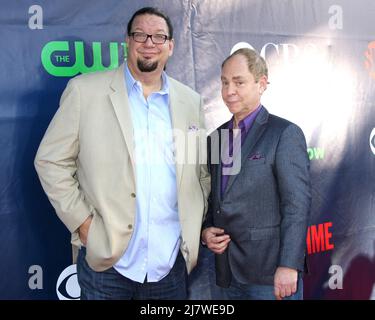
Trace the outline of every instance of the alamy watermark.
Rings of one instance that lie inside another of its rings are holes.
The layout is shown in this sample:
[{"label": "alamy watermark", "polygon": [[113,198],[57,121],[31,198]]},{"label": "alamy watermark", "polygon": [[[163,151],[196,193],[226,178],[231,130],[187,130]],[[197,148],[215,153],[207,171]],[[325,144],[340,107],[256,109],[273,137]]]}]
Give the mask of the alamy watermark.
[{"label": "alamy watermark", "polygon": [[223,163],[223,175],[235,175],[240,172],[241,164],[241,135],[239,129],[230,130],[226,129],[215,131],[207,139],[206,130],[196,128],[187,132],[179,129],[163,130],[152,132],[148,130],[135,130],[134,135],[134,145],[135,155],[134,162],[138,165],[159,165],[164,163],[170,165],[178,165],[215,164]]}]

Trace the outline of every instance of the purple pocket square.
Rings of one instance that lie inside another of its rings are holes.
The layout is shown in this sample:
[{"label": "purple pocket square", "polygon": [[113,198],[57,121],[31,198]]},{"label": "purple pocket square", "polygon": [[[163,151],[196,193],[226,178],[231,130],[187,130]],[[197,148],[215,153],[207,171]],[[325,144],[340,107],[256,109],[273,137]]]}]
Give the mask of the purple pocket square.
[{"label": "purple pocket square", "polygon": [[257,160],[264,159],[264,156],[260,154],[255,154],[250,156],[249,155],[249,160]]},{"label": "purple pocket square", "polygon": [[198,131],[200,129],[195,125],[191,125],[188,127],[188,131],[190,132],[194,131]]}]

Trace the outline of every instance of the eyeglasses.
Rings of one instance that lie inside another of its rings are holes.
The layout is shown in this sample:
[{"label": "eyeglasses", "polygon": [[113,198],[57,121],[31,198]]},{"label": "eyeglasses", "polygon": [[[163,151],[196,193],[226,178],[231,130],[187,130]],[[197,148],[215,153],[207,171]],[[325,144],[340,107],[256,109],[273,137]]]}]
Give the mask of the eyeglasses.
[{"label": "eyeglasses", "polygon": [[151,41],[155,44],[164,44],[166,41],[171,39],[166,35],[162,34],[156,34],[152,35],[140,32],[133,32],[129,35],[132,36],[133,40],[140,43],[144,43],[147,42],[148,38],[151,38]]}]

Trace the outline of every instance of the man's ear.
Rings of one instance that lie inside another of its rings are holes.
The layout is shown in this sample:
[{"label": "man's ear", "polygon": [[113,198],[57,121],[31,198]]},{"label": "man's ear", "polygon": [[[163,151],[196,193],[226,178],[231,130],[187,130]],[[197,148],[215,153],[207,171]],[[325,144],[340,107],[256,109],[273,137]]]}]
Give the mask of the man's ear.
[{"label": "man's ear", "polygon": [[267,88],[268,83],[268,79],[267,76],[264,75],[260,77],[258,83],[259,81],[260,89],[260,93],[263,93]]},{"label": "man's ear", "polygon": [[174,45],[174,39],[170,39],[172,40],[169,40],[169,57],[173,55]]}]

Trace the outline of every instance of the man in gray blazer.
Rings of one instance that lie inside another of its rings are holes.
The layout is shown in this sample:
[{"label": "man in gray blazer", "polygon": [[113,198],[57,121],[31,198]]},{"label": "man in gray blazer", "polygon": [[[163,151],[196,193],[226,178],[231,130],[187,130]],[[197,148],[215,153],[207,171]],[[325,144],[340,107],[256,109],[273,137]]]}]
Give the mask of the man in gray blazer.
[{"label": "man in gray blazer", "polygon": [[[77,273],[81,291],[81,299],[185,299],[187,295],[186,278],[197,262],[203,216],[207,207],[207,201],[210,185],[207,167],[204,161],[195,163],[184,161],[186,148],[183,139],[174,139],[175,134],[184,137],[198,134],[204,126],[201,97],[191,89],[168,76],[163,70],[174,49],[173,30],[170,19],[158,9],[147,7],[137,11],[129,21],[126,40],[128,51],[128,57],[125,63],[115,70],[81,75],[69,81],[61,99],[59,108],[49,126],[37,152],[35,163],[42,185],[59,217],[72,234],[71,241],[75,249],[80,248],[77,260]],[[202,158],[200,145],[190,152]]]},{"label": "man in gray blazer", "polygon": [[297,125],[269,113],[260,102],[261,97],[268,84],[268,70],[265,62],[256,51],[248,49],[238,49],[222,63],[222,97],[233,116],[231,120],[220,127],[210,135],[210,154],[211,192],[207,217],[203,227],[202,240],[215,254],[217,285],[228,288],[227,293],[230,299],[301,299],[303,294],[302,275],[305,265],[305,242],[311,201],[309,169],[309,162],[304,134]]}]

